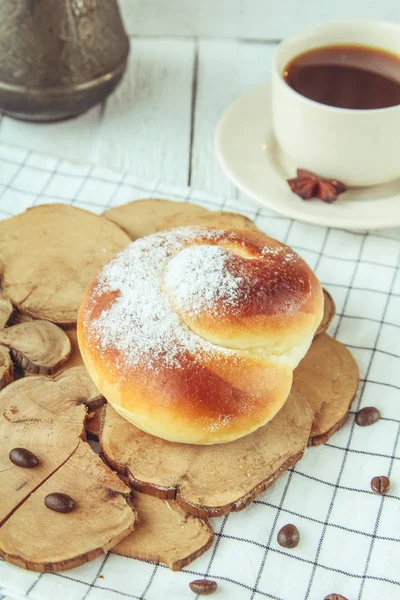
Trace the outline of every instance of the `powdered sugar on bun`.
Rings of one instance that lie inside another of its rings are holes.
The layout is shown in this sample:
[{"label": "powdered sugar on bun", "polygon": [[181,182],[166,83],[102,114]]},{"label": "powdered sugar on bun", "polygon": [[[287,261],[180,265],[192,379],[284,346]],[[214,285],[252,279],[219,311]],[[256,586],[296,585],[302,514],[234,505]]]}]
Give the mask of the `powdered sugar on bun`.
[{"label": "powdered sugar on bun", "polygon": [[270,420],[283,404],[290,390],[292,371],[307,350],[322,317],[323,299],[320,284],[306,263],[288,247],[264,235],[236,230],[226,230],[195,227],[166,231],[137,240],[108,263],[90,286],[82,304],[79,321],[79,337],[82,354],[89,371],[100,389],[117,410],[140,428],[166,439],[191,443],[214,443],[231,440],[246,434]]}]

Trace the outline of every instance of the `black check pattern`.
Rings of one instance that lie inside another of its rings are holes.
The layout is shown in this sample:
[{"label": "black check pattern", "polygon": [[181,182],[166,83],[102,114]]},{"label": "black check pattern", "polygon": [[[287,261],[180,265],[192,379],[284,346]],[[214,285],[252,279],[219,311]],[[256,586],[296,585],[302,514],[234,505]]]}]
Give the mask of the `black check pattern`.
[{"label": "black check pattern", "polygon": [[[244,512],[212,520],[217,539],[212,550],[177,575],[163,565],[133,560],[111,554],[67,573],[49,574],[29,573],[0,561],[0,593],[33,599],[82,600],[147,600],[195,598],[187,586],[192,579],[207,577],[219,583],[218,597],[234,600],[256,600],[262,598],[277,600],[320,600],[333,591],[352,600],[395,600],[400,597],[400,343],[400,229],[359,233],[311,226],[279,216],[240,196],[215,198],[201,191],[136,180],[132,175],[115,173],[99,167],[76,165],[2,144],[0,148],[0,219],[15,215],[31,206],[43,203],[67,203],[99,213],[109,208],[131,200],[146,197],[174,198],[183,202],[192,201],[211,209],[237,211],[255,220],[265,232],[286,242],[307,260],[336,301],[337,311],[330,332],[351,348],[360,366],[361,378],[360,389],[346,425],[325,446],[308,449],[304,458]],[[283,549],[275,542],[278,529],[288,522],[296,523],[301,535],[301,544],[294,550]],[[382,413],[382,419],[371,428],[359,428],[354,423],[354,413],[359,407],[376,405]],[[374,475],[389,475],[392,483],[389,493],[381,498],[371,491],[370,481]]]}]

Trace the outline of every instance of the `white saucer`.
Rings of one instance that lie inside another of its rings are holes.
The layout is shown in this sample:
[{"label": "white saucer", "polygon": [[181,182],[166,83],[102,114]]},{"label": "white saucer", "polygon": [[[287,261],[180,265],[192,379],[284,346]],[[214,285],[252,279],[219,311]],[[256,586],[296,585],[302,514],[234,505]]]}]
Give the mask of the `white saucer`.
[{"label": "white saucer", "polygon": [[394,227],[400,225],[400,180],[368,188],[353,188],[342,194],[334,204],[328,204],[316,199],[304,201],[290,191],[286,179],[295,176],[296,167],[279,149],[272,133],[270,89],[270,82],[258,87],[238,100],[228,108],[217,127],[216,136],[216,153],[223,170],[239,189],[270,209],[289,217],[315,224],[346,229],[369,229]]}]

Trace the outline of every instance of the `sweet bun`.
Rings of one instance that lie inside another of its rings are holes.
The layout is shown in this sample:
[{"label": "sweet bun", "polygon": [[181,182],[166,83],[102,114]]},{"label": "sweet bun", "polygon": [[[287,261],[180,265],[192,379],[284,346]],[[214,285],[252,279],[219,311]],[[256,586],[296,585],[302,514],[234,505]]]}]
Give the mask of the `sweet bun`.
[{"label": "sweet bun", "polygon": [[169,441],[197,444],[212,444],[232,441],[250,433],[271,420],[287,399],[291,387],[293,370],[307,351],[323,315],[323,295],[320,283],[306,263],[288,247],[263,234],[240,230],[189,227],[157,233],[135,241],[107,264],[86,291],[79,313],[78,334],[80,349],[88,371],[99,389],[118,412],[142,430]]}]

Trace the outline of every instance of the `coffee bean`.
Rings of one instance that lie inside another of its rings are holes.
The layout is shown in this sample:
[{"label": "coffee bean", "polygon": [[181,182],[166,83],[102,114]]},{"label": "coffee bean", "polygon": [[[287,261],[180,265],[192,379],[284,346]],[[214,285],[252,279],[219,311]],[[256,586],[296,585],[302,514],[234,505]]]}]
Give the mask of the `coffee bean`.
[{"label": "coffee bean", "polygon": [[70,513],[75,507],[75,501],[71,497],[66,494],[62,493],[51,493],[45,497],[44,501],[47,508],[60,513]]},{"label": "coffee bean", "polygon": [[325,600],[346,600],[348,599],[339,594],[333,593],[334,594],[330,594],[323,599]]},{"label": "coffee bean", "polygon": [[24,468],[32,468],[36,467],[39,463],[37,456],[30,451],[24,448],[15,448],[10,451],[9,456],[10,461],[15,465]]},{"label": "coffee bean", "polygon": [[366,407],[356,412],[355,420],[358,425],[362,427],[369,426],[377,422],[380,418],[380,413],[378,409],[374,407]]},{"label": "coffee bean", "polygon": [[277,537],[278,544],[283,547],[288,548],[295,548],[298,544],[300,540],[300,535],[297,527],[292,524],[288,524],[283,527],[279,530]]},{"label": "coffee bean", "polygon": [[217,590],[218,586],[216,582],[204,579],[198,580],[192,581],[189,585],[190,589],[196,594],[201,595],[209,595],[213,593]]},{"label": "coffee bean", "polygon": [[380,495],[385,494],[389,491],[390,487],[390,480],[388,477],[384,476],[375,476],[371,481],[371,488],[373,492]]}]

